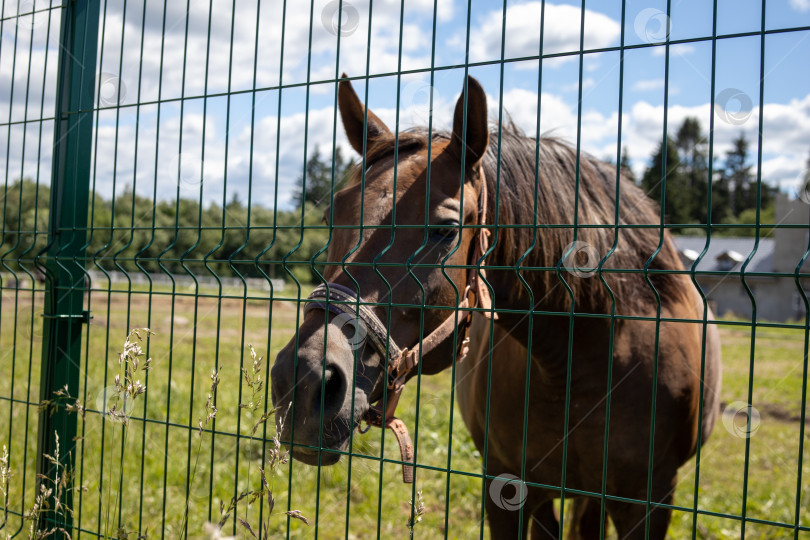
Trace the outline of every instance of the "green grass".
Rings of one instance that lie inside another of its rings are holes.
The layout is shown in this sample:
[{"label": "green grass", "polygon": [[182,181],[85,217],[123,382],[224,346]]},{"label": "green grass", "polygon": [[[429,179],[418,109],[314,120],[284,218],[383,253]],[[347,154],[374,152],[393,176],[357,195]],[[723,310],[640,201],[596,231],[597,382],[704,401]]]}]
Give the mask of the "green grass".
[{"label": "green grass", "polygon": [[[155,421],[131,420],[123,447],[121,426],[92,411],[78,425],[83,438],[76,443],[77,473],[88,490],[74,506],[83,529],[116,531],[118,510],[114,503],[120,496],[122,523],[128,530],[147,529],[150,536],[178,537],[186,496],[189,462],[193,468],[200,440],[200,455],[190,488],[189,537],[201,539],[204,522],[219,519],[219,501],[258,485],[262,454],[271,444],[246,438],[255,420],[237,406],[248,399],[240,374],[240,365],[249,366],[248,343],[271,361],[296,330],[295,303],[258,300],[177,297],[138,290],[134,292],[92,293],[88,351],[82,358],[80,396],[88,409],[104,409],[103,390],[112,385],[113,368],[129,328],[147,326],[154,330],[149,352],[154,359],[145,394],[130,415]],[[418,434],[416,430],[416,380],[408,385],[399,410],[418,442],[418,463],[438,470],[420,470],[415,488],[402,484],[398,465],[380,462],[381,430],[355,435],[352,459],[321,470],[295,462],[280,467],[271,482],[276,499],[271,538],[287,530],[286,508],[297,509],[311,521],[309,526],[290,520],[291,537],[322,537],[375,538],[407,537],[413,490],[421,490],[426,512],[415,531],[417,538],[477,538],[483,526],[481,504],[480,458],[456,410],[450,434],[451,373],[421,378]],[[757,330],[754,356],[752,404],[760,413],[760,424],[749,440],[735,435],[721,421],[702,450],[697,509],[736,517],[742,514],[746,442],[750,442],[746,516],[789,524],[794,523],[805,333],[799,330],[769,328]],[[8,444],[14,476],[9,485],[9,511],[20,513],[33,503],[37,432],[35,403],[39,399],[41,311],[41,293],[32,305],[30,292],[3,291],[0,324],[0,398],[0,445]],[[748,402],[751,332],[746,327],[721,325],[724,359],[723,403]],[[204,412],[210,371],[217,363],[221,369],[217,400],[216,437],[207,432],[200,439],[195,425]],[[698,515],[697,538],[739,538],[740,519]],[[675,505],[694,508],[694,460],[681,469]],[[810,438],[806,433],[800,523],[810,527]],[[790,529],[747,523],[746,538],[793,538]],[[693,512],[674,512],[671,538],[691,537]],[[385,458],[398,459],[398,448],[389,433],[385,438]],[[238,515],[255,525],[259,520],[259,503]],[[10,512],[3,533],[18,530],[20,517]],[[272,422],[258,432],[269,440],[273,433]],[[297,292],[289,287],[281,296],[294,298]],[[224,433],[241,433],[240,441]],[[201,291],[216,296],[217,290]]]}]

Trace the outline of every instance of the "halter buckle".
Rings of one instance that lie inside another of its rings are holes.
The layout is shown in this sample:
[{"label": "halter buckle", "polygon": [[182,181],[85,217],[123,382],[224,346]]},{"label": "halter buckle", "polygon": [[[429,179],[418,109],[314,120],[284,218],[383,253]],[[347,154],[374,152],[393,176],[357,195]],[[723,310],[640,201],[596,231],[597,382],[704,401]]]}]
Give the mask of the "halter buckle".
[{"label": "halter buckle", "polygon": [[407,376],[418,364],[418,351],[407,348],[402,349],[399,356],[392,361],[389,371],[389,379],[388,388],[394,391],[401,391],[404,386]]}]

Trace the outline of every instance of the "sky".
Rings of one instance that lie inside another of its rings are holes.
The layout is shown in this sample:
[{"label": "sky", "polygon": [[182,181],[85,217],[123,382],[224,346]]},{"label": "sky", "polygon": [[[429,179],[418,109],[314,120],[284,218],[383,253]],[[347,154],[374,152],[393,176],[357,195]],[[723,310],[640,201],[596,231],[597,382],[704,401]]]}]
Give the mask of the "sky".
[{"label": "sky", "polygon": [[[711,140],[714,160],[719,167],[734,138],[744,133],[751,143],[751,164],[762,180],[795,196],[810,155],[810,0],[769,0],[763,12],[762,0],[672,0],[668,17],[666,0],[625,0],[623,15],[621,0],[477,2],[454,0],[376,0],[370,10],[368,1],[261,2],[236,0],[169,1],[109,1],[102,4],[97,75],[97,115],[93,146],[93,186],[106,199],[131,187],[144,196],[172,199],[178,195],[220,204],[237,194],[241,201],[290,209],[292,190],[316,147],[329,156],[337,146],[347,157],[358,157],[347,143],[336,109],[336,79],[343,71],[353,78],[356,91],[392,130],[431,124],[434,129],[449,129],[469,58],[468,72],[482,83],[488,97],[491,122],[510,118],[529,135],[554,134],[601,158],[615,160],[619,149],[627,152],[636,175],[642,174],[666,129],[672,134],[687,116],[696,117]],[[24,0],[16,21],[17,2],[6,2],[0,34],[0,145],[8,150],[0,155],[7,182],[26,176],[49,184],[60,12],[43,1]]]}]

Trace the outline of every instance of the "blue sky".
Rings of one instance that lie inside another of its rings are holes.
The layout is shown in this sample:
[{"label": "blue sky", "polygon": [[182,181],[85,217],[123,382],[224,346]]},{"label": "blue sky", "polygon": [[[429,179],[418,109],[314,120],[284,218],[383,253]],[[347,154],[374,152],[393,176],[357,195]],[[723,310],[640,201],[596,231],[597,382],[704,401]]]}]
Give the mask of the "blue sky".
[{"label": "blue sky", "polygon": [[[463,78],[464,68],[445,69],[464,63],[467,40],[467,4],[456,0],[375,1],[369,38],[369,5],[360,1],[343,2],[342,28],[337,26],[338,2],[290,3],[284,15],[278,2],[214,0],[209,32],[208,2],[194,0],[188,13],[183,2],[169,2],[163,33],[163,1],[142,3],[111,0],[107,3],[100,50],[101,111],[96,144],[95,186],[105,197],[133,183],[142,194],[173,197],[179,188],[181,195],[217,202],[235,193],[263,204],[288,207],[291,189],[315,146],[329,154],[334,141],[348,155],[353,156],[334,112],[335,86],[334,75],[344,71],[353,77],[373,76],[368,82],[356,81],[357,90],[392,128],[427,124],[431,117],[428,100],[433,95],[433,126],[447,129]],[[578,133],[583,150],[600,157],[615,158],[618,146],[626,147],[636,173],[642,172],[663,133],[665,95],[670,132],[687,116],[697,116],[706,131],[714,118],[714,155],[722,159],[732,139],[743,131],[751,141],[752,163],[756,164],[760,101],[763,105],[762,179],[794,194],[810,153],[810,30],[767,33],[764,45],[764,93],[760,96],[761,35],[719,38],[714,62],[711,37],[714,4],[705,0],[671,0],[669,40],[701,40],[669,46],[668,85],[665,89],[667,47],[657,44],[667,39],[667,1],[626,0],[623,33],[620,0],[585,1],[585,50],[617,48],[625,36],[624,79],[620,89],[620,51],[589,52],[579,57],[582,2],[560,0],[545,3],[543,54],[563,55],[538,61],[541,2],[502,2],[475,2],[469,15],[469,61],[490,63],[468,69],[486,89],[493,122],[501,108],[528,134],[536,134],[539,102],[540,129],[576,142]],[[18,25],[4,23],[0,56],[0,116],[13,121],[52,115],[58,11],[48,35],[47,13],[28,16]],[[39,159],[37,149],[39,123],[0,130],[0,145],[9,144],[8,177],[33,176],[40,164],[40,180],[48,182],[50,123],[45,123]],[[762,2],[753,0],[717,0],[717,35],[758,33],[762,26]],[[766,31],[810,27],[810,0],[770,0],[765,13]],[[621,142],[617,140],[620,92],[623,97]],[[300,85],[281,92],[274,90],[249,91],[277,87],[280,78],[283,85]],[[712,72],[715,77],[715,111],[710,110]],[[45,112],[39,110],[43,74],[45,78]],[[501,58],[534,58],[499,64]],[[157,100],[169,101],[159,105],[133,105]],[[398,77],[395,73],[400,69],[416,72]],[[581,117],[577,114],[581,86]]]}]

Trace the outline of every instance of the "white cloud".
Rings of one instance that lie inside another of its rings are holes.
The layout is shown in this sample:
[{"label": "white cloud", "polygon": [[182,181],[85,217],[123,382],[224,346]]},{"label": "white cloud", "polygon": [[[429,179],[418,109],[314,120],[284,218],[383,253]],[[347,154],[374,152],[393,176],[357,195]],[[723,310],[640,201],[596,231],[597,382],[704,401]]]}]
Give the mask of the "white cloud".
[{"label": "white cloud", "polygon": [[[277,131],[278,120],[273,114],[256,117],[251,168],[251,130],[249,117],[240,123],[232,123],[227,162],[228,194],[237,190],[245,201],[249,178],[252,183],[254,202],[273,205],[273,193],[278,182],[279,204],[285,206],[304,164],[305,113],[282,115],[280,140]],[[810,139],[810,100],[810,95],[786,104],[765,104],[762,177],[765,181],[789,191],[795,190],[802,173]],[[160,197],[172,198],[176,190],[179,134],[179,109],[172,111],[164,107],[159,135],[149,115],[142,115],[139,137],[138,183],[151,192],[156,177]],[[626,147],[637,174],[641,174],[662,137],[664,107],[640,101],[624,109],[622,146]],[[222,199],[226,169],[223,118],[210,114],[206,119],[206,137],[203,196],[205,201]],[[617,113],[585,109],[579,122],[582,150],[600,157],[615,156],[619,117]],[[333,135],[345,156],[355,159],[333,107],[310,108],[307,135],[308,156],[319,146],[323,155],[331,154]],[[576,105],[558,94],[543,93],[541,102],[540,133],[555,135],[571,142],[576,141],[578,123]],[[119,143],[115,175],[111,158],[97,162],[97,186],[108,198],[112,180],[116,176],[119,189],[133,179],[133,146],[119,141],[134,141],[134,125],[125,118],[118,132]],[[416,76],[403,77],[399,121],[401,130],[416,125],[428,125],[430,86]],[[183,158],[180,187],[182,196],[197,197],[200,185],[185,178],[186,160],[193,177],[196,172],[194,159],[201,155],[203,115],[186,110],[183,125]],[[747,118],[739,117],[730,124],[715,114],[714,156],[721,163],[733,139],[743,132],[751,143],[751,159],[755,161],[758,113],[755,108]],[[518,126],[532,137],[537,131],[537,94],[530,90],[512,89],[503,93],[503,106]],[[693,107],[671,106],[668,111],[669,131],[674,132],[686,117],[696,117],[708,130],[710,109],[708,103]],[[458,96],[434,91],[433,129],[451,128],[453,106]],[[101,118],[98,156],[115,156],[115,127]],[[375,113],[393,129],[397,118],[395,108],[374,108]],[[488,96],[491,119],[497,117],[498,97]],[[158,169],[155,174],[155,141],[159,141]],[[276,144],[279,148],[278,174],[276,170]],[[17,152],[15,145],[20,137],[13,137],[12,153]],[[0,132],[0,146],[5,143]]]},{"label": "white cloud", "polygon": [[[48,35],[47,20],[40,15],[33,26],[22,24],[16,26],[10,23],[3,25],[0,46],[4,52],[0,57],[0,114],[5,120],[18,121],[35,118],[52,115],[55,94],[58,53],[56,46],[58,42],[58,26],[55,32],[52,27]],[[41,114],[40,107],[44,90],[45,111]],[[13,98],[10,118],[7,113],[9,102]],[[59,17],[53,17],[52,26],[58,21]]]},{"label": "white cloud", "polygon": [[[506,58],[538,55],[541,17],[541,2],[527,2],[507,7],[505,53]],[[544,40],[543,54],[578,51],[580,46],[581,9],[574,6],[545,3]],[[496,10],[488,13],[481,18],[479,28],[470,31],[476,37],[471,42],[471,53],[474,60],[479,61],[500,58],[502,30],[502,11]],[[605,15],[586,9],[584,47],[588,49],[608,46],[616,42],[621,30],[619,23]]]},{"label": "white cloud", "polygon": [[[249,115],[243,118],[232,115],[227,147],[225,117],[210,110],[206,117],[187,106],[183,114],[181,148],[179,104],[162,106],[160,128],[156,126],[155,110],[141,112],[137,166],[134,157],[135,140],[134,109],[127,109],[116,131],[114,110],[102,113],[98,136],[98,159],[96,163],[96,191],[108,200],[112,195],[114,180],[116,193],[136,182],[138,193],[151,198],[155,188],[159,199],[174,199],[179,188],[181,197],[197,199],[200,195],[199,179],[202,175],[202,201],[221,203],[224,194],[227,200],[236,192],[246,202],[249,184],[253,187],[252,201],[272,207],[277,188],[279,207],[287,207],[295,185],[303,170],[306,147],[307,159],[319,147],[322,156],[331,156],[334,138],[344,157],[355,160],[358,156],[348,143],[339,117],[333,107],[312,108],[307,112],[284,114],[280,120],[273,114],[256,117],[252,128]],[[429,85],[415,76],[403,77],[399,123],[401,131],[415,125],[426,126],[429,118]],[[444,96],[434,91],[434,129],[449,129],[452,124],[453,105],[457,96]],[[393,130],[396,122],[396,108],[375,108],[374,112]],[[205,131],[205,144],[203,148],[203,127]],[[0,144],[5,143],[1,131]]]},{"label": "white cloud", "polygon": [[[810,139],[810,93],[805,98],[792,100],[787,104],[770,103],[765,105],[763,117],[763,153],[762,178],[767,182],[790,192],[795,192],[804,170]],[[627,148],[637,176],[642,174],[662,138],[663,130],[664,108],[640,100],[624,111],[622,146]],[[615,156],[618,114],[614,112],[607,114],[594,110],[583,110],[581,122],[581,142],[583,150],[597,156]],[[750,161],[755,164],[759,109],[755,108],[748,114],[729,118],[716,113],[714,120],[714,156],[721,164],[734,139],[744,132],[750,144]],[[572,142],[576,141],[577,117],[576,107],[557,95],[543,93],[541,107],[541,134],[549,133]],[[503,95],[504,108],[521,129],[532,136],[536,133],[537,93],[514,88]],[[710,117],[710,103],[689,107],[675,105],[668,108],[668,129],[672,134],[688,116],[698,118],[704,130],[708,130]],[[497,99],[490,98],[491,106],[496,111]]]},{"label": "white cloud", "polygon": [[[454,12],[454,0],[437,0],[436,3],[437,17],[439,21],[447,21],[453,18]],[[434,7],[434,0],[409,0],[406,4],[406,9],[410,8],[414,8],[418,11],[425,13],[432,14]],[[399,6],[399,2],[395,2],[394,5]]]},{"label": "white cloud", "polygon": [[790,0],[790,5],[795,9],[799,11],[805,12],[810,10],[810,0]]},{"label": "white cloud", "polygon": [[[670,54],[672,55],[685,56],[692,53],[696,50],[694,46],[690,44],[678,44],[670,46]],[[662,45],[651,48],[653,55],[661,57],[665,56],[666,50],[665,46]]]},{"label": "white cloud", "polygon": [[[540,133],[553,135],[572,142],[576,140],[577,124],[577,111],[561,96],[549,93],[543,93],[541,102]],[[503,99],[504,109],[524,132],[532,136],[537,133],[537,93],[519,88],[505,92]],[[593,149],[604,139],[617,131],[618,115],[606,116],[595,111],[583,111],[581,137],[583,147]],[[490,110],[497,110],[497,99],[491,99]]]},{"label": "white cloud", "polygon": [[[810,139],[810,93],[803,98],[791,100],[788,104],[771,103],[765,104],[763,114],[763,153],[762,178],[769,183],[791,191],[796,189],[803,170]],[[663,136],[663,106],[651,106],[645,102],[638,102],[632,108],[626,125],[627,145],[637,172],[642,171],[649,161],[649,157]],[[722,162],[733,139],[744,133],[749,141],[752,163],[756,161],[759,111],[757,106],[751,111],[732,118],[722,115],[722,109],[714,114],[714,157]],[[704,130],[708,130],[710,109],[709,103],[692,107],[670,106],[668,113],[669,132],[674,132],[687,116],[698,118],[703,126]]]},{"label": "white cloud", "polygon": [[[417,126],[428,126],[431,114],[430,102],[431,88],[429,82],[420,75],[407,75],[402,77],[402,83],[400,95],[400,107],[399,124],[401,130]],[[448,129],[452,127],[453,108],[458,95],[444,95],[438,90],[434,88],[433,93],[432,125],[434,130]],[[375,108],[374,112],[393,130],[396,123],[396,108]]]},{"label": "white cloud", "polygon": [[795,156],[787,155],[780,155],[763,162],[762,171],[763,178],[768,179],[773,183],[791,195],[795,195],[799,193],[798,189],[801,185],[804,171],[803,167],[797,167]]},{"label": "white cloud", "polygon": [[[283,34],[284,57],[283,84],[307,81],[307,67],[312,81],[335,76],[337,35],[329,24],[330,0],[316,0],[311,17],[309,8],[288,3],[283,31],[281,3],[247,3],[234,9],[230,0],[214,0],[210,20],[207,8],[186,11],[184,3],[168,2],[165,9],[159,2],[147,2],[146,7],[130,4],[125,13],[121,2],[111,2],[102,21],[101,61],[98,70],[103,79],[117,80],[111,95],[125,105],[162,99],[160,127],[155,124],[157,105],[141,106],[137,168],[134,154],[136,107],[123,107],[117,120],[114,108],[99,113],[98,143],[95,184],[109,196],[115,180],[116,190],[134,182],[149,192],[156,182],[159,197],[173,197],[177,187],[177,162],[193,176],[198,176],[197,155],[202,155],[203,103],[208,107],[205,122],[204,198],[220,199],[225,177],[225,136],[230,131],[227,165],[228,191],[246,188],[250,166],[250,93],[232,96],[230,126],[225,123],[226,98],[223,94],[204,101],[178,99],[278,85]],[[369,72],[391,72],[400,62],[403,70],[430,67],[428,25],[415,23],[433,18],[434,0],[411,0],[406,4],[401,57],[398,52],[401,2],[393,0],[374,1],[370,41],[368,34],[369,1],[343,2],[345,16],[338,69],[356,76],[365,72],[369,41],[373,49]],[[58,17],[52,17],[48,42],[46,16],[38,14],[33,21],[33,53],[28,54],[31,25],[3,24],[2,47],[15,53],[0,56],[0,110],[10,110],[11,121],[36,118],[52,116],[57,66]],[[304,106],[298,90],[284,91],[278,176],[275,171],[276,117],[268,114],[267,93],[257,94],[252,178],[254,186],[263,186],[253,194],[266,204],[272,204],[272,186],[278,177],[280,197],[286,199],[303,165]],[[33,176],[40,165],[40,180],[49,183],[52,123],[45,123],[41,140],[36,125],[14,127],[0,135],[4,144],[10,139],[8,156],[0,159],[12,175]],[[332,145],[334,110],[309,103],[309,151],[320,145],[325,154]],[[416,96],[401,119],[402,126],[427,123],[427,103]],[[438,0],[437,19],[447,21],[454,15],[454,0]],[[177,156],[180,149],[180,103],[184,105],[182,160]],[[338,120],[338,144],[351,154]],[[333,91],[333,85],[311,86],[312,94]],[[181,183],[181,195],[196,196],[196,189]],[[45,87],[45,111],[38,109]],[[24,149],[22,133],[27,133]]]},{"label": "white cloud", "polygon": [[[130,103],[141,85],[141,101],[157,99],[159,90],[162,99],[235,91],[252,89],[255,71],[256,87],[276,86],[279,82],[283,36],[283,64],[282,83],[307,81],[307,68],[312,81],[330,79],[343,70],[354,75],[365,72],[369,45],[374,53],[369,57],[371,74],[393,71],[401,60],[403,70],[430,67],[429,49],[422,45],[430,42],[429,25],[413,23],[433,16],[433,1],[408,2],[402,40],[403,54],[399,55],[399,27],[401,3],[394,0],[382,0],[373,4],[371,37],[368,31],[369,1],[343,2],[339,63],[336,54],[338,40],[337,17],[333,16],[338,4],[332,0],[315,0],[311,14],[308,6],[288,3],[285,14],[280,3],[244,3],[234,11],[230,0],[213,0],[209,40],[209,15],[207,9],[193,9],[187,15],[182,2],[167,3],[165,33],[163,29],[163,5],[148,1],[143,45],[140,38],[142,28],[141,7],[129,7],[125,15],[118,3],[110,4],[105,20],[102,71],[117,74],[121,64],[121,77],[130,92]],[[439,19],[453,17],[452,0],[439,1],[437,14]]]},{"label": "white cloud", "polygon": [[[182,159],[177,157],[180,150],[180,100],[161,104],[161,126],[156,125],[157,105],[140,107],[137,164],[135,157],[135,107],[122,108],[117,131],[115,109],[100,114],[95,180],[97,189],[109,199],[114,179],[118,189],[135,181],[140,192],[149,196],[156,183],[159,197],[173,198],[178,187],[177,166],[181,168],[181,196],[198,196],[199,159],[205,149],[203,199],[221,201],[227,177],[227,192],[239,191],[244,201],[248,183],[252,183],[254,201],[271,206],[277,182],[280,205],[286,204],[304,163],[304,135],[306,131],[308,156],[318,146],[324,155],[331,153],[333,137],[346,156],[354,157],[330,101],[310,104],[306,128],[303,101],[297,101],[296,90],[285,91],[279,132],[275,108],[259,102],[271,94],[258,94],[254,127],[250,122],[250,93],[232,96],[231,125],[225,125],[225,96],[208,98],[205,116],[202,100],[184,100]],[[214,0],[207,85],[205,80],[208,12],[195,9],[189,16],[189,39],[184,63],[186,13],[176,2],[168,3],[165,38],[162,33],[163,6],[147,2],[147,25],[141,57],[140,9],[130,8],[125,17],[111,3],[106,22],[103,71],[116,73],[122,61],[121,78],[126,87],[123,104],[158,99],[163,100],[227,91],[230,76],[232,91],[253,89],[257,17],[255,6],[237,10],[231,55],[231,2]],[[763,178],[786,189],[798,184],[806,159],[810,137],[810,95],[784,104],[765,104],[763,132]],[[335,74],[335,37],[318,17],[329,2],[316,0],[311,50],[309,44],[310,10],[289,7],[285,27],[284,84],[305,81],[309,50],[312,54],[311,80],[330,78]],[[540,130],[575,142],[579,123],[583,150],[598,156],[615,155],[618,112],[586,109],[578,121],[575,103],[561,94],[578,89],[574,86],[542,95]],[[11,109],[12,122],[25,118],[24,88],[29,87],[28,118],[38,117],[46,48],[44,28],[35,27],[33,54],[29,55],[24,32],[15,54],[0,56],[0,111]],[[52,123],[45,122],[41,139],[36,124],[0,131],[0,148],[9,143],[8,164],[11,178],[34,175],[39,165],[41,181],[49,182]],[[637,171],[643,171],[662,136],[664,107],[640,101],[624,105],[623,142]],[[395,0],[374,2],[370,72],[396,70],[401,3]],[[280,6],[263,3],[258,19],[259,45],[256,73],[258,87],[278,84],[281,25]],[[527,2],[507,8],[507,56],[537,55],[540,2]],[[419,45],[430,41],[428,26],[413,21],[433,17],[433,0],[407,1],[402,63],[403,70],[429,66],[430,58]],[[579,49],[580,9],[565,5],[546,4],[545,53]],[[424,74],[402,76],[400,128],[428,124],[430,87]],[[366,72],[368,3],[351,2],[359,17],[356,29],[341,39],[340,69],[356,75]],[[537,93],[515,88],[504,91],[503,105],[514,121],[529,135],[537,133]],[[715,156],[722,159],[733,138],[744,132],[755,148],[759,110],[755,109],[728,123],[715,115]],[[496,9],[481,20],[470,49],[474,60],[500,58],[501,14]],[[610,45],[619,36],[619,24],[606,16],[586,10],[586,48]],[[433,90],[433,128],[450,128],[456,95]],[[707,130],[711,112],[708,103],[693,107],[671,106],[667,114],[671,132],[688,116],[696,116]],[[52,38],[48,61],[44,117],[51,115],[56,64],[55,43]],[[635,81],[633,91],[650,91],[663,88],[663,79]],[[393,129],[397,114],[391,106],[374,110]],[[453,2],[438,2],[439,20],[453,18]],[[497,117],[498,98],[489,96],[491,118]],[[312,93],[334,91],[332,84],[312,87]],[[792,0],[794,7],[810,5],[810,0]],[[673,53],[688,53],[688,47],[673,47]],[[594,79],[587,76],[582,87],[591,88]],[[165,52],[161,71],[161,41]],[[30,61],[32,80],[26,81]],[[2,40],[9,40],[5,25]],[[119,55],[124,37],[123,60]]]},{"label": "white cloud", "polygon": [[[578,92],[580,87],[579,81],[568,85],[562,86],[561,91],[565,93],[572,92]],[[596,81],[592,78],[589,77],[582,80],[582,90],[584,91],[593,87],[596,85]]]},{"label": "white cloud", "polygon": [[636,91],[642,92],[660,89],[664,88],[665,83],[665,79],[652,79],[648,80],[639,80],[633,85],[632,89]]}]

